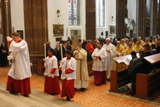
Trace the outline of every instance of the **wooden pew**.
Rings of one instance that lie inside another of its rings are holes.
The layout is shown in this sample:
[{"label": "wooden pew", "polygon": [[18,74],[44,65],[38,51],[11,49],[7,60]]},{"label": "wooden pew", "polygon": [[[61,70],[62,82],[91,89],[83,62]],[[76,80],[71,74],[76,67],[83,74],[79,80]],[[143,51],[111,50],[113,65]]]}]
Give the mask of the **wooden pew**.
[{"label": "wooden pew", "polygon": [[112,70],[111,73],[111,80],[110,87],[110,91],[114,92],[118,92],[118,88],[119,88],[124,85],[128,83],[129,83],[128,75],[127,70],[123,70],[118,72],[114,70]]},{"label": "wooden pew", "polygon": [[148,98],[150,93],[152,93],[150,92],[154,90],[154,88],[156,88],[159,84],[160,86],[160,70],[158,70],[154,73],[151,73],[147,75],[148,74],[142,74],[138,73],[136,76],[136,97],[144,98]]},{"label": "wooden pew", "polygon": [[[159,85],[160,85],[160,69],[159,69],[155,70],[156,71],[150,73],[147,75],[148,74],[144,74],[138,73],[136,76],[136,96],[142,98],[148,98],[150,93]],[[154,65],[155,64],[159,63],[160,61],[160,54],[156,54],[154,55],[149,56],[145,57],[144,57],[147,61]]]},{"label": "wooden pew", "polygon": [[124,55],[126,56],[122,56],[113,58],[116,64],[116,70],[112,70],[111,73],[111,80],[110,87],[110,91],[114,92],[118,92],[118,88],[119,88],[124,85],[128,83],[129,83],[128,74],[127,70],[129,62],[125,59],[131,59],[131,56],[129,55]]}]

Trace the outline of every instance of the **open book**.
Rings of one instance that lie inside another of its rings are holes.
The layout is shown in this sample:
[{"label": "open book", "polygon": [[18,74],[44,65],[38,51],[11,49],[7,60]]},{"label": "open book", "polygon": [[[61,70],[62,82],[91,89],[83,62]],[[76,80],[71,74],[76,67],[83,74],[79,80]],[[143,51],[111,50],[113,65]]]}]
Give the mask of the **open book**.
[{"label": "open book", "polygon": [[131,59],[127,57],[124,61],[125,64],[128,65],[129,65]]}]

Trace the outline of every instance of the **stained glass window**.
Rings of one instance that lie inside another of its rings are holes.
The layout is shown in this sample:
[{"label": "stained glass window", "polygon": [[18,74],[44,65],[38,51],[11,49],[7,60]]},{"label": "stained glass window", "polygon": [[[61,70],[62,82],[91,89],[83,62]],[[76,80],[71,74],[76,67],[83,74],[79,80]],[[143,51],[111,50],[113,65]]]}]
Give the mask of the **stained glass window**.
[{"label": "stained glass window", "polygon": [[71,25],[79,25],[79,0],[68,0],[68,24]]},{"label": "stained glass window", "polygon": [[96,21],[97,27],[105,27],[105,0],[96,0]]}]

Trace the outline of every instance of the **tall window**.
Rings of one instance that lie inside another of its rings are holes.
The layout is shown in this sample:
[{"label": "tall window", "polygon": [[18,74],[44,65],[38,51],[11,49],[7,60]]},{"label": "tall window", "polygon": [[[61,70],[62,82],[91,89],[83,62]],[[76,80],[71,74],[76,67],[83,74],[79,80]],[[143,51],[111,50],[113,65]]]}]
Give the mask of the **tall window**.
[{"label": "tall window", "polygon": [[80,15],[79,12],[80,14],[79,9],[79,0],[68,0],[68,21],[69,25],[79,25],[80,24],[80,20],[79,19]]},{"label": "tall window", "polygon": [[97,27],[105,27],[105,0],[96,0],[96,21]]},{"label": "tall window", "polygon": [[146,0],[146,17],[150,17],[150,11],[151,11],[150,7],[151,3],[150,0]]}]

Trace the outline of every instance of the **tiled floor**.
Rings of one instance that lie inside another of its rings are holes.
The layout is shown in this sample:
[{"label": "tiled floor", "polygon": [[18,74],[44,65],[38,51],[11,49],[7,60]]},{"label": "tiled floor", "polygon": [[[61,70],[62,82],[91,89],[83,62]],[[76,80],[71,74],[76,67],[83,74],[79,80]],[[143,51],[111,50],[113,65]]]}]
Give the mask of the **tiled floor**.
[{"label": "tiled floor", "polygon": [[[93,83],[93,77],[91,76],[89,81],[89,85],[88,89],[84,92],[80,91],[77,91],[75,97],[71,100],[74,102],[78,104],[82,105],[86,107],[155,107],[159,106],[160,107],[160,104],[158,103],[152,102],[147,100],[143,100],[138,98],[133,97],[120,94],[112,93],[108,91],[110,87],[110,83],[108,81],[106,85],[99,86],[95,86]],[[31,77],[31,85],[32,89],[33,89],[44,92],[43,91],[44,85],[44,78],[43,76],[39,76],[35,74]],[[9,67],[5,68],[0,67],[0,84],[6,84],[7,78],[7,73],[9,69]],[[57,98],[61,98],[59,94],[57,97]],[[60,83],[61,85],[61,82]]]}]

